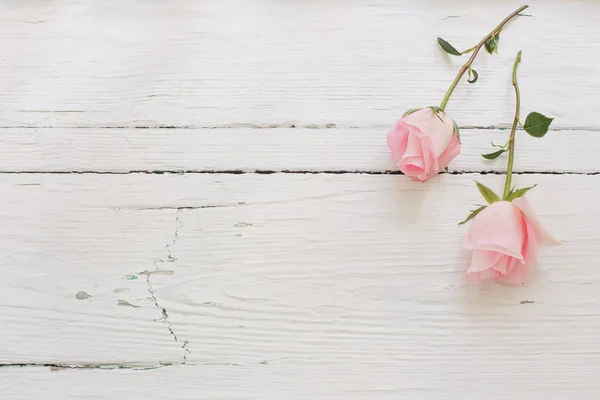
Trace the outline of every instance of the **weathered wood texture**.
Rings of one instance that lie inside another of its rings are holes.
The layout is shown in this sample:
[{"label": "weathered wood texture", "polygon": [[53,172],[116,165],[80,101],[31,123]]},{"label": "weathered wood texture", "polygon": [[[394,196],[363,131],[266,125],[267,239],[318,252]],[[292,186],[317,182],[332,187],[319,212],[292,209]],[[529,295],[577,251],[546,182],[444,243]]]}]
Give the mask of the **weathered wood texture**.
[{"label": "weathered wood texture", "polygon": [[[459,246],[465,228],[456,226],[476,197],[474,177],[493,187],[501,186],[502,176],[444,175],[426,185],[410,182],[402,176],[331,175],[227,175],[205,174],[169,175],[24,175],[3,175],[5,206],[0,225],[7,240],[3,241],[0,353],[2,362],[89,364],[129,362],[141,366],[158,366],[162,362],[182,362],[185,354],[188,364],[282,365],[312,364],[355,373],[359,366],[378,365],[433,384],[444,369],[474,377],[493,370],[513,368],[553,376],[560,364],[584,383],[593,384],[599,344],[594,338],[600,320],[596,302],[600,273],[596,267],[600,193],[587,188],[599,185],[599,176],[519,176],[519,184],[539,183],[530,198],[549,229],[563,241],[563,245],[544,252],[534,280],[526,287],[485,286],[468,285],[463,275],[469,259]],[[147,286],[140,271],[157,269]],[[92,298],[78,301],[74,294],[84,289]],[[151,287],[160,307],[150,300],[147,288]],[[120,298],[141,308],[116,305]],[[135,281],[122,280],[125,274],[138,275]],[[165,322],[160,320],[163,306],[169,315]],[[168,328],[179,338],[175,344]],[[121,287],[131,291],[114,294]]]},{"label": "weathered wood texture", "polygon": [[13,393],[10,400],[24,400],[37,399],[42,392],[45,399],[76,400],[89,399],[142,400],[161,400],[175,398],[179,400],[253,400],[276,399],[303,400],[308,398],[319,400],[393,400],[404,398],[429,400],[450,399],[462,399],[473,400],[486,399],[503,400],[507,398],[533,400],[558,399],[593,400],[600,387],[591,368],[585,375],[575,374],[557,364],[552,375],[560,379],[546,380],[547,375],[534,370],[525,372],[516,363],[510,366],[505,362],[487,370],[458,371],[454,365],[444,369],[430,360],[404,368],[390,368],[380,363],[365,365],[346,364],[341,369],[334,365],[300,363],[284,366],[277,364],[242,366],[181,366],[145,371],[58,370],[54,372],[40,368],[0,370],[0,389],[5,393]]},{"label": "weathered wood texture", "polygon": [[[399,175],[359,174],[394,170],[385,143],[386,130],[407,108],[438,103],[461,63],[438,50],[434,37],[443,36],[461,49],[471,46],[519,4],[513,1],[371,0],[323,1],[242,0],[157,2],[68,0],[31,2],[8,0],[0,3],[0,397],[6,399],[316,399],[596,399],[600,388],[599,228],[600,224],[597,95],[600,90],[600,27],[596,22],[600,3],[591,1],[537,0],[501,33],[500,55],[481,55],[475,66],[480,75],[477,85],[461,84],[448,108],[462,128],[463,152],[446,173],[423,185]],[[509,72],[518,49],[525,51],[519,75],[523,96],[523,115],[534,109],[556,118],[552,132],[539,141],[519,132],[516,184],[540,184],[529,196],[539,215],[564,245],[544,251],[532,282],[524,287],[469,284],[463,279],[469,256],[459,247],[465,228],[456,225],[480,199],[472,180],[500,188],[504,176],[482,173],[504,171],[505,159],[487,163],[478,155],[506,139],[514,105]],[[70,368],[55,372],[39,365]],[[256,174],[251,171],[295,173]]]},{"label": "weathered wood texture", "polygon": [[[159,125],[228,126],[235,124],[277,125],[281,124],[359,126],[387,125],[406,110],[415,106],[438,104],[462,61],[446,55],[436,46],[436,36],[442,36],[461,49],[473,46],[503,18],[522,3],[515,1],[376,0],[311,1],[243,0],[161,2],[133,0],[108,1],[28,2],[11,0],[0,3],[0,126],[155,126]],[[474,65],[480,75],[477,85],[462,84],[452,99],[449,111],[455,114],[460,125],[490,126],[512,121],[513,95],[510,86],[510,67],[519,48],[524,50],[520,74],[524,112],[537,110],[557,117],[556,127],[597,127],[597,107],[594,99],[600,91],[600,28],[594,17],[600,13],[600,2],[577,0],[534,0],[526,13],[531,17],[519,17],[501,33],[500,55],[482,55]]]},{"label": "weathered wood texture", "polygon": [[[87,171],[124,173],[130,171],[254,171],[258,170],[277,171],[360,171],[377,172],[397,170],[386,144],[387,129],[383,127],[363,129],[251,129],[247,128],[215,129],[0,129],[0,172],[78,172]],[[518,151],[514,170],[524,172],[565,172],[588,173],[600,172],[600,159],[597,155],[600,147],[600,131],[550,131],[544,139],[534,139],[521,130],[517,136]],[[484,160],[479,154],[495,151],[490,141],[500,144],[506,143],[510,131],[504,130],[467,129],[460,132],[463,143],[460,156],[450,165],[449,170],[455,172],[506,171],[506,156],[493,161]]]}]

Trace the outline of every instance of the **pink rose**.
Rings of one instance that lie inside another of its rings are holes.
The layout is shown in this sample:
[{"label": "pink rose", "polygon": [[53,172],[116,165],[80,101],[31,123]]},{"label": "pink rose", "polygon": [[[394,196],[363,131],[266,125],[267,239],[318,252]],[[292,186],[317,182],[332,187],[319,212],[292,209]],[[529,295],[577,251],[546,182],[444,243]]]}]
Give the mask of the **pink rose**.
[{"label": "pink rose", "polygon": [[388,146],[392,152],[392,158],[402,172],[413,180],[418,180],[424,182],[437,174],[449,164],[460,152],[460,144],[455,130],[454,121],[442,111],[435,112],[430,108],[424,108],[406,115],[398,120],[388,134],[387,139]]},{"label": "pink rose", "polygon": [[467,279],[474,280],[493,278],[513,284],[523,284],[527,280],[530,271],[536,264],[538,247],[555,245],[559,244],[542,226],[525,197],[515,199],[511,202],[505,201],[494,202],[474,217],[473,221],[464,239],[463,247],[473,251],[471,263],[466,273]]}]

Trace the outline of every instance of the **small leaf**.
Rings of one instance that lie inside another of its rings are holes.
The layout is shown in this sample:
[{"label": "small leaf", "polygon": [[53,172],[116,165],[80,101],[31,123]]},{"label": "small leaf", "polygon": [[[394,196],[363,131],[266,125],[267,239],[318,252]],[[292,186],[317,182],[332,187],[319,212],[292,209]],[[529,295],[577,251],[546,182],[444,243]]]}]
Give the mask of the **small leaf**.
[{"label": "small leaf", "polygon": [[489,54],[493,54],[494,52],[498,53],[499,34],[497,34],[489,38],[485,43],[485,47],[487,51]]},{"label": "small leaf", "polygon": [[459,142],[459,144],[463,144],[461,142],[459,128],[455,121],[453,120],[452,120],[454,125],[455,131],[455,133]]},{"label": "small leaf", "polygon": [[494,142],[492,140],[491,144],[493,147],[500,148],[504,149],[505,148],[508,146],[508,142],[504,145],[503,146],[492,143]]},{"label": "small leaf", "polygon": [[[468,83],[474,84],[478,79],[478,73],[473,69],[469,69],[469,76]],[[471,77],[471,72],[473,76],[473,78],[471,78]]]},{"label": "small leaf", "polygon": [[492,190],[486,186],[476,181],[476,184],[478,189],[486,201],[490,204],[501,200],[499,196]]},{"label": "small leaf", "polygon": [[501,149],[501,150],[494,152],[485,154],[481,154],[483,158],[490,160],[496,159],[506,151],[505,149]]},{"label": "small leaf", "polygon": [[462,225],[472,219],[487,207],[488,206],[482,206],[474,210],[470,210],[472,211],[470,215],[464,220],[457,225]]},{"label": "small leaf", "polygon": [[435,114],[442,123],[444,122],[443,120],[438,113],[440,112],[444,112],[444,110],[437,106],[430,106],[429,108],[433,110]]},{"label": "small leaf", "polygon": [[505,199],[505,200],[510,201],[514,200],[514,199],[522,197],[530,190],[537,186],[537,184],[534,185],[529,187],[528,187],[516,190],[517,191],[511,191]]},{"label": "small leaf", "polygon": [[450,44],[442,38],[438,37],[437,39],[438,43],[440,46],[446,53],[457,56],[461,56],[461,53],[457,50]]},{"label": "small leaf", "polygon": [[419,108],[412,108],[414,109],[410,109],[403,114],[403,117],[411,114],[421,109]]},{"label": "small leaf", "polygon": [[476,49],[478,47],[476,46],[470,48],[465,50],[461,53],[462,55],[470,53]]},{"label": "small leaf", "polygon": [[540,113],[536,112],[531,112],[526,118],[525,122],[523,126],[524,130],[529,134],[534,137],[539,138],[543,137],[547,132],[550,125],[554,118],[547,117]]}]

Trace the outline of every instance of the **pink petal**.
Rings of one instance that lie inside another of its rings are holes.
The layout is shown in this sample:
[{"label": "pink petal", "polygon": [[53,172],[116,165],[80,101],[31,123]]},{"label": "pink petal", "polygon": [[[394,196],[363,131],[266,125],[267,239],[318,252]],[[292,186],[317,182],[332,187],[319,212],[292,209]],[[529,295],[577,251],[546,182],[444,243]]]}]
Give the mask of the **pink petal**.
[{"label": "pink petal", "polygon": [[475,217],[466,235],[462,246],[467,249],[471,249],[495,251],[522,260],[522,249],[526,236],[526,232],[523,225],[523,216],[519,209],[511,203],[506,201],[500,201],[490,205]]},{"label": "pink petal", "polygon": [[412,164],[407,164],[403,163],[404,160],[399,163],[400,165],[400,169],[402,173],[410,177],[416,177],[421,181],[423,182],[427,179],[422,179],[424,172],[423,168],[419,167],[418,165]]},{"label": "pink petal", "polygon": [[418,128],[424,137],[425,136],[431,138],[434,148],[437,159],[445,151],[454,135],[454,122],[444,112],[440,112],[436,115],[434,111],[430,108],[423,108],[403,118],[404,122]]},{"label": "pink petal", "polygon": [[387,138],[387,143],[389,148],[392,152],[392,158],[397,164],[401,158],[404,154],[406,150],[409,131],[404,124],[398,121],[394,126],[388,133]]},{"label": "pink petal", "polygon": [[467,271],[467,273],[481,272],[491,268],[497,263],[499,262],[502,257],[506,257],[505,255],[497,252],[492,251],[480,250],[474,250],[472,254],[471,263]]},{"label": "pink petal", "polygon": [[411,165],[423,170],[425,169],[425,165],[423,157],[419,156],[408,156],[404,155],[398,165],[401,167],[405,165]]},{"label": "pink petal", "polygon": [[449,144],[447,149],[441,154],[438,160],[439,168],[442,169],[446,168],[453,159],[460,154],[460,143],[456,135],[453,136]]},{"label": "pink petal", "polygon": [[525,197],[521,197],[514,200],[511,202],[514,204],[522,211],[526,218],[528,220],[532,223],[534,227],[537,232],[537,236],[542,246],[553,246],[558,245],[561,243],[553,237],[543,226],[541,222],[534,212],[533,209],[528,201]]},{"label": "pink petal", "polygon": [[412,134],[409,134],[408,137],[406,151],[404,154],[404,157],[422,157],[422,149],[421,142],[420,138],[416,135]]},{"label": "pink petal", "polygon": [[471,281],[477,281],[489,279],[493,278],[497,278],[501,275],[500,274],[499,272],[493,269],[489,269],[484,271],[478,272],[469,273],[468,271],[466,274],[466,279],[470,280]]},{"label": "pink petal", "polygon": [[421,140],[422,146],[422,150],[424,165],[424,169],[423,174],[419,177],[423,182],[434,176],[439,172],[437,159],[434,152],[433,145],[429,137],[423,137]]},{"label": "pink petal", "polygon": [[534,268],[537,262],[537,244],[539,239],[536,233],[536,226],[525,218],[525,222],[527,233],[527,237],[526,242],[523,247],[524,262],[517,263],[509,274],[499,277],[498,279],[503,282],[515,285],[523,285],[529,278],[531,270]]},{"label": "pink petal", "polygon": [[513,267],[516,262],[516,259],[507,255],[493,251],[481,250],[474,250],[472,256],[471,263],[466,273],[467,280],[479,280],[491,278],[497,278],[505,274]]}]

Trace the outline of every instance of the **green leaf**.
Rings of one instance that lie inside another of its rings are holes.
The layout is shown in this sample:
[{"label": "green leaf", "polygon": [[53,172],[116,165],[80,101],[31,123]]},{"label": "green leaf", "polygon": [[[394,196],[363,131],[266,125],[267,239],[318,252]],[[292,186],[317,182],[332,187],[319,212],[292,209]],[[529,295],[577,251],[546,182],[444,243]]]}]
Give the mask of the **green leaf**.
[{"label": "green leaf", "polygon": [[476,184],[479,191],[487,202],[490,204],[501,200],[499,196],[492,190],[486,186],[477,181],[476,180]]},{"label": "green leaf", "polygon": [[446,53],[457,56],[461,56],[461,53],[457,50],[450,44],[442,38],[438,37],[437,39],[438,43],[440,46]]},{"label": "green leaf", "polygon": [[493,54],[494,52],[498,53],[499,34],[497,34],[489,38],[485,43],[485,47],[487,51],[489,54]]},{"label": "green leaf", "polygon": [[470,210],[472,211],[467,218],[458,224],[458,225],[462,225],[472,219],[487,207],[488,206],[482,206],[474,210]]},{"label": "green leaf", "polygon": [[523,126],[524,130],[529,134],[534,137],[539,138],[543,137],[547,132],[550,125],[554,118],[547,117],[540,113],[536,112],[531,112],[526,118],[525,122]]},{"label": "green leaf", "polygon": [[452,119],[454,125],[455,131],[455,133],[460,144],[462,144],[461,142],[459,128],[455,121]]},{"label": "green leaf", "polygon": [[508,142],[504,145],[503,146],[499,145],[493,143],[493,141],[491,141],[491,144],[493,147],[500,148],[504,149],[505,148],[508,146]]},{"label": "green leaf", "polygon": [[443,120],[438,113],[440,112],[444,112],[444,110],[438,106],[430,106],[429,108],[433,110],[435,114],[442,123],[444,122]]},{"label": "green leaf", "polygon": [[[469,69],[469,76],[468,83],[474,84],[478,79],[478,73],[473,69]],[[473,78],[471,78],[471,73],[473,76]]]},{"label": "green leaf", "polygon": [[505,199],[505,200],[510,201],[514,200],[514,199],[522,197],[530,190],[537,186],[537,184],[534,185],[529,187],[528,187],[516,190],[517,191],[512,190]]},{"label": "green leaf", "polygon": [[508,151],[504,149],[501,149],[501,150],[494,152],[485,154],[481,154],[483,158],[490,160],[496,159],[506,151]]},{"label": "green leaf", "polygon": [[412,108],[414,109],[410,109],[403,114],[403,117],[411,114],[421,109],[422,108]]},{"label": "green leaf", "polygon": [[461,53],[462,55],[470,53],[476,49],[478,47],[476,46],[470,48],[465,50]]}]

